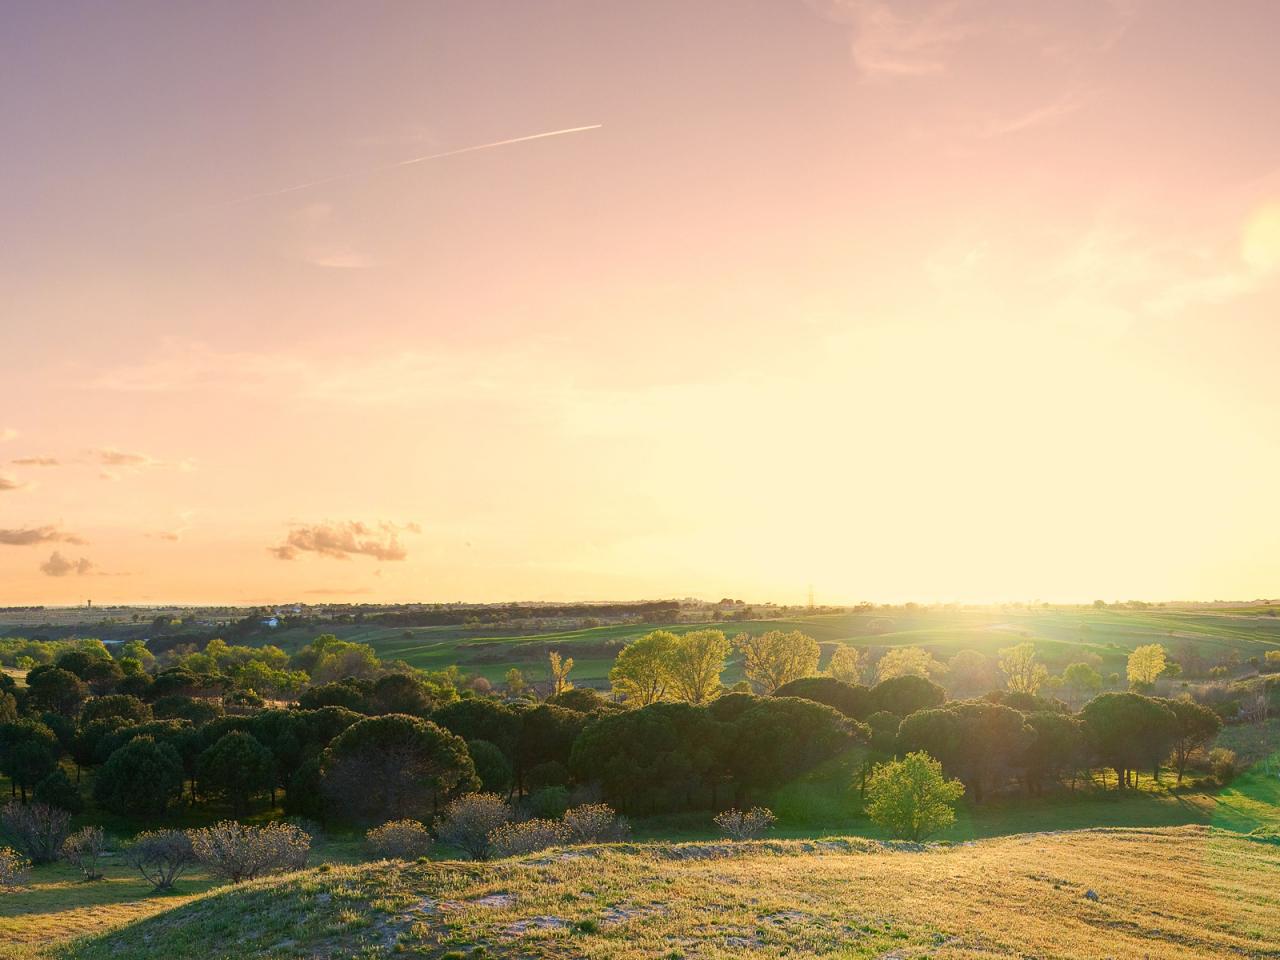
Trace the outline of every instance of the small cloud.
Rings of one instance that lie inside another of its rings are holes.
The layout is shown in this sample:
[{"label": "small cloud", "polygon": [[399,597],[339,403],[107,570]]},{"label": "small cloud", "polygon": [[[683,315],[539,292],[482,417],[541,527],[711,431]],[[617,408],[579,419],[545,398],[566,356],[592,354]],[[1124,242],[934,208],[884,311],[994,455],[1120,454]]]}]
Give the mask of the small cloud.
[{"label": "small cloud", "polygon": [[289,561],[297,559],[301,553],[308,552],[335,559],[349,559],[354,556],[370,556],[382,561],[398,561],[406,559],[407,554],[399,538],[401,531],[418,532],[409,526],[386,523],[371,525],[356,521],[295,526],[289,533],[283,543],[268,550],[278,559]]},{"label": "small cloud", "polygon": [[100,449],[93,451],[99,462],[105,466],[137,468],[159,466],[161,462],[144,454],[126,452],[113,449]]},{"label": "small cloud", "polygon": [[9,441],[17,438],[20,435],[16,429],[9,427],[0,428],[0,442]]},{"label": "small cloud", "polygon": [[27,485],[11,477],[0,473],[0,492],[7,491],[11,491],[23,489]]},{"label": "small cloud", "polygon": [[57,527],[50,525],[40,527],[30,528],[0,528],[0,545],[19,546],[26,546],[52,542],[62,542],[77,545],[84,545],[86,541],[75,535],[60,531]]},{"label": "small cloud", "polygon": [[85,557],[74,560],[63,557],[61,553],[55,550],[46,562],[40,565],[41,572],[52,577],[62,577],[73,574],[79,576],[87,575],[93,571],[93,563]]},{"label": "small cloud", "polygon": [[12,464],[22,466],[56,467],[61,465],[60,461],[53,457],[34,456],[32,457],[16,458],[11,461]]},{"label": "small cloud", "polygon": [[363,587],[323,587],[303,591],[304,595],[325,596],[337,596],[360,595],[369,594],[373,592],[371,588]]},{"label": "small cloud", "polygon": [[181,540],[181,531],[161,531],[159,532],[145,534],[149,538],[174,542]]}]

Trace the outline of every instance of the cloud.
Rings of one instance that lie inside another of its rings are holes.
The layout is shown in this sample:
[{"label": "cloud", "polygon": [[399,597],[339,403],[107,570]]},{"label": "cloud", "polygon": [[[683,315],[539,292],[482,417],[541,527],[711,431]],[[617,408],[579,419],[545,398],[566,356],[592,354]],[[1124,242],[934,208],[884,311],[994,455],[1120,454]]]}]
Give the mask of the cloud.
[{"label": "cloud", "polygon": [[0,428],[0,442],[9,441],[16,438],[20,435],[16,429],[9,427]]},{"label": "cloud", "polygon": [[173,542],[178,542],[181,538],[181,531],[161,531],[159,532],[146,534],[147,538],[158,539]]},{"label": "cloud", "polygon": [[382,561],[398,561],[406,559],[407,554],[399,538],[402,531],[414,533],[419,531],[415,524],[398,525],[386,522],[371,526],[356,520],[344,522],[294,526],[282,544],[268,549],[277,559],[294,561],[303,553],[315,553],[321,556],[345,560],[358,555],[370,556]]},{"label": "cloud", "polygon": [[0,545],[19,546],[26,546],[52,542],[62,542],[77,545],[84,545],[86,541],[75,535],[60,531],[57,527],[50,525],[40,527],[30,528],[0,528]]},{"label": "cloud", "polygon": [[24,488],[26,484],[4,474],[0,474],[0,492],[19,490]]},{"label": "cloud", "polygon": [[40,565],[41,572],[52,577],[62,577],[72,574],[79,576],[87,575],[93,571],[93,563],[85,557],[74,560],[63,557],[61,553],[55,550],[46,562]]},{"label": "cloud", "polygon": [[60,461],[54,457],[36,456],[31,457],[17,458],[11,461],[14,465],[27,466],[56,467],[61,465]]},{"label": "cloud", "polygon": [[92,452],[100,463],[106,466],[137,468],[157,466],[162,462],[144,454],[127,452],[111,449],[100,449]]},{"label": "cloud", "polygon": [[304,595],[327,596],[336,596],[363,595],[373,593],[372,589],[367,587],[322,587],[303,591]]}]

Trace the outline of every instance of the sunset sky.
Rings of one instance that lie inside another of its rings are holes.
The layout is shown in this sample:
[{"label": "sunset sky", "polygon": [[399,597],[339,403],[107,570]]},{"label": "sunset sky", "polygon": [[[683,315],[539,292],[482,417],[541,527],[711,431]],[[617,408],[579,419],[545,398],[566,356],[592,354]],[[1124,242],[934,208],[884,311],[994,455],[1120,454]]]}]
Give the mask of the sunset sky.
[{"label": "sunset sky", "polygon": [[[68,3],[7,3],[0,28],[0,603],[423,601],[701,596],[824,602],[1252,598],[1280,593],[1280,4],[1270,0],[616,0],[437,0],[395,3]],[[594,128],[454,154],[463,149],[595,124]]]}]

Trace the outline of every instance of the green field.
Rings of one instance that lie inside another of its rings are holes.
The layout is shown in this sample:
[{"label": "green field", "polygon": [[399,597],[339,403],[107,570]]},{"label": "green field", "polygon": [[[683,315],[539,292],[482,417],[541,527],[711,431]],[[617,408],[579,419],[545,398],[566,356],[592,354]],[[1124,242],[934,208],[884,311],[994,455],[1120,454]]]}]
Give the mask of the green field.
[{"label": "green field", "polygon": [[[731,636],[740,631],[799,630],[828,645],[845,643],[866,647],[922,646],[942,660],[965,648],[991,654],[1014,643],[1032,641],[1048,665],[1056,671],[1087,653],[1099,657],[1101,672],[1123,672],[1127,654],[1138,645],[1159,642],[1175,653],[1184,643],[1209,661],[1235,653],[1242,661],[1280,648],[1280,617],[1250,612],[1086,610],[1071,609],[988,611],[932,610],[829,614],[776,620],[757,620],[717,624],[689,623],[662,626],[677,633],[714,626]],[[575,659],[574,679],[581,683],[603,686],[616,651],[629,641],[657,627],[647,624],[627,624],[526,635],[494,635],[458,627],[387,628],[367,624],[277,631],[255,638],[293,652],[320,632],[331,632],[345,639],[369,643],[383,660],[401,660],[423,669],[439,669],[456,664],[466,672],[499,681],[510,666],[520,667],[534,681],[545,676],[546,651],[557,650]],[[741,678],[741,662],[731,658],[724,680],[730,684]]]}]

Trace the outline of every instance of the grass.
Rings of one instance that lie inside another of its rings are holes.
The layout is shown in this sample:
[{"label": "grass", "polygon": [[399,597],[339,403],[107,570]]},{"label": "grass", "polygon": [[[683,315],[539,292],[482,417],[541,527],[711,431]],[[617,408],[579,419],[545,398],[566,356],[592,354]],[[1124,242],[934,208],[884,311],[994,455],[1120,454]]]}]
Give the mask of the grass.
[{"label": "grass", "polygon": [[674,845],[624,845],[567,851],[493,863],[378,864],[324,869],[217,890],[123,927],[43,951],[48,960],[154,960],[198,955],[206,960],[418,956],[440,957],[481,947],[487,957],[606,960],[759,956],[972,960],[1000,958],[1209,958],[1274,956],[1280,933],[1280,846],[1201,826],[1026,835],[939,846],[887,846],[863,839]]}]

